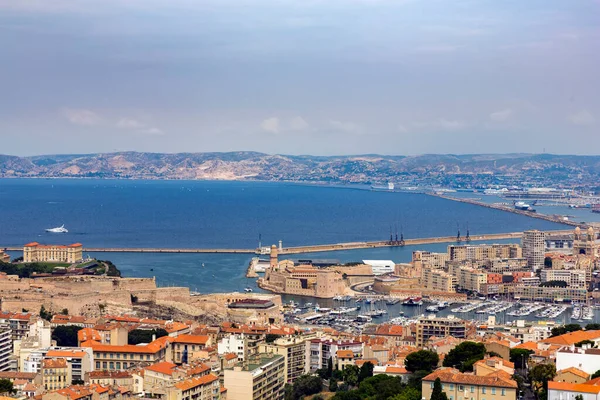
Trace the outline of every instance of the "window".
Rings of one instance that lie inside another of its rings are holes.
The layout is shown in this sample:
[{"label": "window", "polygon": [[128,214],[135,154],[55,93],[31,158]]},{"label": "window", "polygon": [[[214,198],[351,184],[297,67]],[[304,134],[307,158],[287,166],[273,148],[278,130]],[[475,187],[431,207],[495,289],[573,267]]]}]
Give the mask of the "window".
[{"label": "window", "polygon": [[454,384],[450,384],[450,386],[449,384],[450,390],[454,390]]},{"label": "window", "polygon": [[109,369],[112,369],[110,370],[114,369],[114,362],[110,361],[112,362],[109,362]]},{"label": "window", "polygon": [[491,388],[491,392],[493,396],[494,395],[496,394],[496,388]]},{"label": "window", "polygon": [[505,389],[503,389],[505,388],[501,389],[501,396],[505,396]]},{"label": "window", "polygon": [[483,393],[481,394],[486,394],[486,387],[482,387],[481,392]]},{"label": "window", "polygon": [[101,368],[101,364],[98,360],[96,363],[96,369],[100,369]]},{"label": "window", "polygon": [[464,391],[464,386],[463,385],[459,385],[458,388],[459,391]]},{"label": "window", "polygon": [[470,392],[473,393],[474,393],[474,386],[470,386]]},{"label": "window", "polygon": [[433,381],[430,385],[430,388],[433,389],[434,387],[434,383]]}]

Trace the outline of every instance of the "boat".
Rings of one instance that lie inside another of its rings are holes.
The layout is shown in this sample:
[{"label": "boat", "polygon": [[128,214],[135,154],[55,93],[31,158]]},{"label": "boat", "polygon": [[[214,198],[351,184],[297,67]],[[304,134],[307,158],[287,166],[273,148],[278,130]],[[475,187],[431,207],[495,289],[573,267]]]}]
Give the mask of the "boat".
[{"label": "boat", "polygon": [[594,213],[600,213],[600,204],[595,204],[591,206],[591,212]]},{"label": "boat", "polygon": [[529,204],[522,201],[517,201],[515,202],[514,203],[514,207],[516,210],[532,212],[536,212],[536,210]]},{"label": "boat", "polygon": [[437,306],[434,305],[426,307],[426,311],[429,312],[435,313],[439,312],[439,310]]},{"label": "boat", "polygon": [[64,223],[62,226],[53,228],[49,228],[45,230],[46,232],[53,233],[68,233],[68,230],[64,227]]},{"label": "boat", "polygon": [[406,306],[419,306],[423,305],[423,302],[421,298],[419,297],[409,297],[404,300],[402,304]]},{"label": "boat", "polygon": [[389,305],[394,305],[400,302],[400,299],[396,298],[390,298],[386,300],[386,304]]},{"label": "boat", "polygon": [[248,287],[244,288],[244,291],[247,292],[251,292],[254,290],[252,289],[253,288]]}]

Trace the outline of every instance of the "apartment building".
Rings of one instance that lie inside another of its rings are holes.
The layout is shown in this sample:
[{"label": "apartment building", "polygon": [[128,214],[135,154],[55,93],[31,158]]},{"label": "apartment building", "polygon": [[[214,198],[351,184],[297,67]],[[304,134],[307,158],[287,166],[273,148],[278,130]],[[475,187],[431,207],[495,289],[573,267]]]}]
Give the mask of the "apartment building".
[{"label": "apartment building", "polygon": [[322,338],[320,339],[312,339],[308,348],[309,366],[309,371],[313,372],[319,369],[327,367],[330,357],[335,363],[335,357],[338,350],[351,350],[354,354],[356,358],[362,358],[364,346],[362,342],[350,340],[335,340]]},{"label": "apartment building", "polygon": [[443,338],[448,336],[452,336],[458,339],[466,338],[466,331],[467,329],[465,321],[451,316],[445,317],[438,317],[431,315],[431,316],[419,318],[416,327],[416,347],[423,347],[431,337]]},{"label": "apartment building", "polygon": [[52,349],[47,352],[44,359],[64,359],[70,367],[71,375],[73,380],[82,381],[84,380],[86,373],[93,371],[93,357],[89,349]]},{"label": "apartment building", "polygon": [[76,243],[68,245],[43,245],[37,242],[32,242],[25,245],[23,251],[23,260],[25,263],[42,262],[50,262],[73,263],[82,261],[83,248],[81,243]]},{"label": "apartment building", "polygon": [[450,264],[448,273],[456,277],[457,286],[464,290],[468,290],[480,293],[482,292],[482,285],[486,285],[488,280],[487,276],[487,272],[483,270],[457,265],[459,264]]},{"label": "apartment building", "polygon": [[422,270],[422,279],[421,283],[424,288],[435,291],[446,292],[454,292],[456,286],[458,282],[456,277],[442,270],[437,269],[433,269],[429,267],[424,267]]},{"label": "apartment building", "polygon": [[72,383],[71,367],[64,358],[59,358],[57,359],[44,359],[42,362],[42,368],[41,372],[44,389],[48,391],[60,389],[70,386]]},{"label": "apartment building", "polygon": [[212,344],[212,339],[206,335],[191,335],[183,334],[171,339],[171,343],[172,353],[171,357],[172,361],[178,364],[186,364],[198,359],[207,358],[206,348]]},{"label": "apartment building", "polygon": [[479,245],[460,245],[457,244],[448,246],[448,256],[450,261],[454,261],[471,260],[478,261],[491,259],[504,258],[518,258],[522,257],[522,251],[520,246],[516,244],[497,244],[489,245],[485,244]]},{"label": "apartment building", "polygon": [[221,398],[220,393],[220,387],[219,378],[213,374],[208,374],[203,376],[195,378],[191,378],[183,381],[177,382],[166,390],[165,400],[218,400]]},{"label": "apartment building", "polygon": [[586,271],[582,270],[575,270],[553,269],[542,269],[540,276],[542,282],[561,281],[567,283],[568,287],[575,288],[586,288]]},{"label": "apartment building", "polygon": [[439,378],[442,384],[442,391],[446,393],[448,400],[470,400],[474,399],[487,400],[517,400],[517,383],[512,379],[510,375],[503,371],[499,371],[485,376],[478,376],[462,373],[455,369],[451,368],[444,368],[435,371],[422,379],[422,397],[426,399],[430,398],[432,393],[435,380]]},{"label": "apartment building", "polygon": [[568,288],[546,287],[532,286],[518,285],[514,287],[514,298],[518,300],[532,300],[537,301],[560,302],[567,301],[586,302],[588,293],[586,289],[578,288]]},{"label": "apartment building", "polygon": [[239,364],[233,368],[224,371],[224,385],[227,389],[227,396],[228,400],[278,400],[284,397],[285,376],[284,373],[284,357],[280,355],[272,353],[260,353],[250,357],[243,363]]},{"label": "apartment building", "polygon": [[533,271],[537,271],[544,268],[545,248],[545,233],[537,230],[528,230],[523,233],[522,239],[523,257],[527,259],[529,268]]},{"label": "apartment building", "polygon": [[147,345],[106,345],[93,341],[86,341],[81,344],[82,347],[88,347],[92,349],[93,353],[95,370],[124,370],[139,365],[145,365],[154,363],[165,360],[170,349],[170,340],[173,338],[163,337],[154,341]]},{"label": "apartment building", "polygon": [[13,350],[12,336],[12,332],[8,324],[4,323],[5,324],[0,324],[0,371],[7,371],[11,369],[11,358]]},{"label": "apartment building", "polygon": [[308,373],[308,366],[306,362],[306,349],[309,343],[307,338],[299,337],[294,337],[290,338],[278,338],[272,343],[266,343],[259,345],[259,353],[272,353],[284,356],[284,375],[287,383],[293,383],[295,379],[304,374]]},{"label": "apartment building", "polygon": [[435,253],[427,251],[414,251],[412,254],[412,261],[415,266],[422,267],[428,266],[435,269],[441,269],[445,267],[446,263],[450,259],[447,253]]},{"label": "apartment building", "polygon": [[11,341],[20,340],[27,336],[30,330],[29,325],[30,319],[31,321],[32,314],[28,313],[22,313],[0,312],[0,324],[8,324],[11,331]]},{"label": "apartment building", "polygon": [[248,344],[247,342],[248,340],[246,336],[242,334],[232,334],[222,338],[217,344],[218,354],[222,355],[227,354],[235,353],[239,362],[243,361],[249,356]]}]

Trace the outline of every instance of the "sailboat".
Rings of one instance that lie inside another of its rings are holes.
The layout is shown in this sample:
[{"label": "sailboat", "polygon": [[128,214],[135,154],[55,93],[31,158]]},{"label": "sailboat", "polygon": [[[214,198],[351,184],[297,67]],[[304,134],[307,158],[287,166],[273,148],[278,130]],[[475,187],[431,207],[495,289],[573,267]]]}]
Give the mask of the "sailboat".
[{"label": "sailboat", "polygon": [[68,233],[68,230],[64,227],[64,223],[62,226],[53,228],[49,228],[45,230],[46,232],[53,233]]}]

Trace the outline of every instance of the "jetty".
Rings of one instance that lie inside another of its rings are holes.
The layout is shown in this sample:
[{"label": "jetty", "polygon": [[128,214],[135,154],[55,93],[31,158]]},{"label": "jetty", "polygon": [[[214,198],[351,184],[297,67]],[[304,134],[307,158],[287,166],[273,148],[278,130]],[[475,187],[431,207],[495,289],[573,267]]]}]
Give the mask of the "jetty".
[{"label": "jetty", "polygon": [[[350,250],[374,248],[411,246],[441,243],[457,243],[456,236],[443,236],[441,237],[415,238],[405,238],[402,243],[386,241],[373,241],[351,242],[332,244],[320,244],[289,247],[283,247],[278,249],[278,253],[282,255],[306,253]],[[102,253],[180,253],[235,254],[260,254],[261,249],[251,249],[197,248],[125,248],[115,247],[103,248],[85,247],[82,252],[91,253],[95,252]],[[487,241],[511,239],[520,239],[523,232],[511,232],[509,233],[499,233],[475,235],[470,236],[470,241]],[[568,230],[559,230],[545,231],[551,235],[572,234],[572,230]],[[7,251],[22,251],[24,247],[16,247],[15,246],[2,248]],[[468,243],[465,239],[459,243]]]}]

